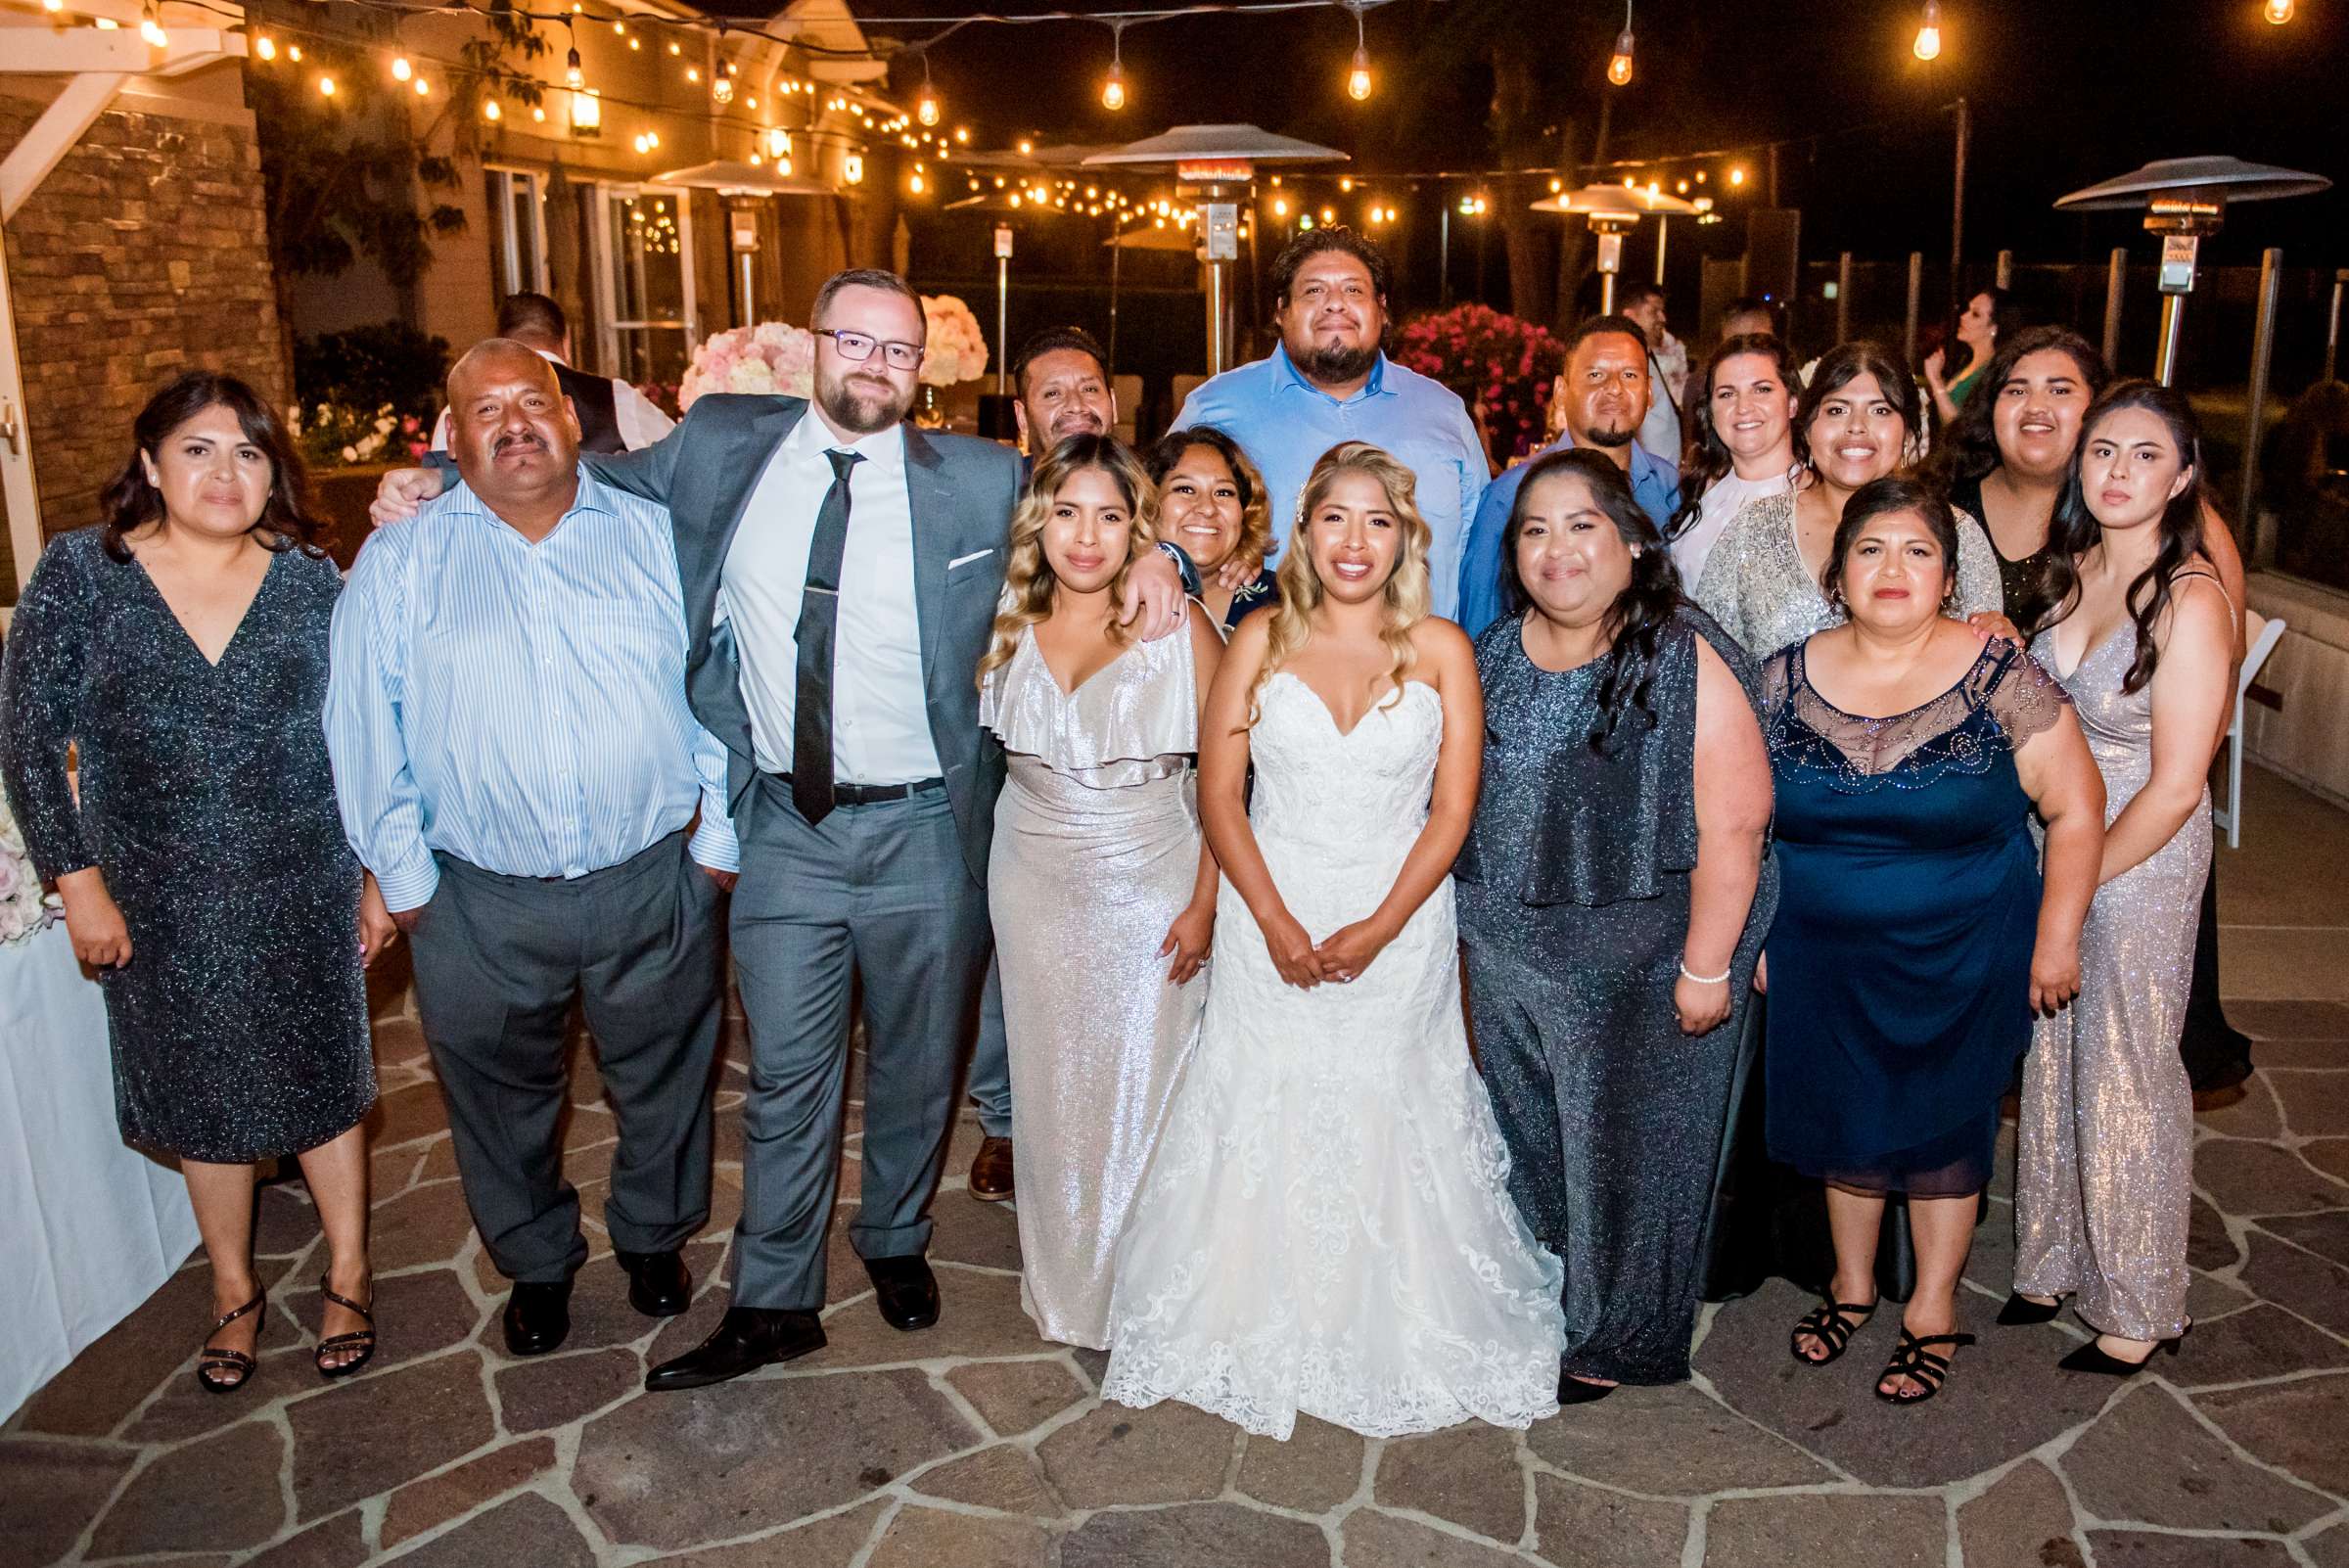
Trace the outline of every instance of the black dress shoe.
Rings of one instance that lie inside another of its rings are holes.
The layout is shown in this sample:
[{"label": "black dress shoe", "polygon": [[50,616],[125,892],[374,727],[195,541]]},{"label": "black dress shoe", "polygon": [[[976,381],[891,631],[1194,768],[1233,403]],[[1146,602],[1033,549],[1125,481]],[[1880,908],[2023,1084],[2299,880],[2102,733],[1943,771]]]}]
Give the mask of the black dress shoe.
[{"label": "black dress shoe", "polygon": [[864,1260],[864,1267],[876,1290],[877,1306],[884,1320],[898,1330],[911,1331],[933,1327],[940,1317],[940,1300],[936,1279],[924,1257],[917,1255]]},{"label": "black dress shoe", "polygon": [[570,1332],[569,1302],[573,1288],[571,1280],[547,1283],[516,1282],[503,1313],[503,1329],[507,1349],[515,1356],[542,1355],[558,1349]]},{"label": "black dress shoe", "polygon": [[692,1277],[677,1249],[649,1253],[638,1253],[617,1250],[614,1257],[630,1280],[628,1299],[633,1309],[641,1314],[654,1317],[667,1317],[683,1314],[691,1303]]},{"label": "black dress shoe", "polygon": [[2012,1293],[1997,1314],[1996,1323],[2005,1326],[2015,1326],[2041,1324],[2054,1320],[2063,1312],[2063,1303],[2061,1298],[2046,1303],[2035,1301],[2019,1293]]},{"label": "black dress shoe", "polygon": [[694,1389],[730,1380],[768,1364],[787,1361],[822,1348],[827,1340],[816,1313],[729,1307],[717,1328],[696,1349],[652,1369],[645,1378],[645,1389],[656,1392]]}]

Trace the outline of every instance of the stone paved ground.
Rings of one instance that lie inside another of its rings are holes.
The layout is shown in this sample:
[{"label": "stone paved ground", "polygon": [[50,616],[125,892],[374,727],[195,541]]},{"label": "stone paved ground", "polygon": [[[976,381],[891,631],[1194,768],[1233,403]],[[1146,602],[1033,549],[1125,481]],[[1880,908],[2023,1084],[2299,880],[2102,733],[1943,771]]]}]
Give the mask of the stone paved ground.
[{"label": "stone paved ground", "polygon": [[[1039,1343],[1018,1308],[1014,1220],[960,1190],[977,1129],[962,1127],[937,1209],[943,1325],[910,1337],[882,1326],[844,1241],[834,1240],[828,1350],[787,1368],[693,1395],[643,1396],[642,1368],[697,1340],[714,1320],[738,1187],[739,1062],[721,1085],[718,1209],[690,1254],[703,1290],[692,1314],[664,1327],[632,1314],[604,1245],[579,1280],[572,1340],[557,1357],[519,1362],[503,1355],[495,1314],[503,1295],[462,1209],[436,1086],[402,987],[387,984],[377,1032],[385,1093],[375,1126],[376,1247],[386,1346],[368,1374],[325,1387],[308,1368],[321,1253],[299,1182],[264,1190],[259,1240],[274,1292],[261,1372],[239,1398],[203,1396],[188,1373],[209,1286],[194,1262],[0,1430],[0,1561],[335,1568],[389,1559],[422,1568],[551,1568],[656,1561],[678,1568],[1497,1568],[1503,1564],[1841,1568],[2349,1567],[2349,922],[2331,911],[2349,878],[2349,818],[2263,776],[2252,798],[2249,840],[2222,865],[2233,1013],[2266,1041],[2249,1099],[2201,1120],[2191,1258],[2197,1329],[2183,1355],[2128,1385],[2053,1373],[2074,1328],[1993,1329],[2011,1243],[2005,1197],[1981,1232],[1962,1314],[1983,1338],[1931,1407],[1894,1411],[1867,1394],[1894,1329],[1886,1313],[1834,1369],[1803,1371],[1781,1347],[1804,1303],[1788,1285],[1706,1313],[1693,1385],[1626,1394],[1516,1434],[1476,1427],[1383,1444],[1312,1423],[1280,1446],[1177,1407],[1137,1413],[1097,1401],[1098,1356]],[[579,1074],[569,1171],[595,1215],[614,1143],[591,1069]]]}]

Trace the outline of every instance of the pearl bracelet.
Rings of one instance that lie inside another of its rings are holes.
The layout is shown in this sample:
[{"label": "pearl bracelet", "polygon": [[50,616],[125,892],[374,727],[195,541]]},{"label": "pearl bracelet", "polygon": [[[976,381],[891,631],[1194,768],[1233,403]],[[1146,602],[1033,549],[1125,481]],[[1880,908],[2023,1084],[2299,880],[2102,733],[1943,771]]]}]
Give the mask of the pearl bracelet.
[{"label": "pearl bracelet", "polygon": [[1683,961],[1679,964],[1680,974],[1694,983],[1702,985],[1710,985],[1723,983],[1728,980],[1733,970],[1726,970],[1719,975],[1709,977],[1696,974]]}]

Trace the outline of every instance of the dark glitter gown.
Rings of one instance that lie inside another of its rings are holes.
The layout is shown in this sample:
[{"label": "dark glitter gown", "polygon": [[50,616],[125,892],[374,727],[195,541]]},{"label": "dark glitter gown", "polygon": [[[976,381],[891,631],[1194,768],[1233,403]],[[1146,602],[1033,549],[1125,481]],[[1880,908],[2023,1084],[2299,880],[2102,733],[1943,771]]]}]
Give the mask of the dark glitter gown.
[{"label": "dark glitter gown", "polygon": [[[96,864],[126,920],[134,953],[127,967],[104,972],[120,1130],[126,1141],[208,1163],[243,1163],[315,1148],[357,1124],[376,1099],[357,926],[361,872],[344,838],[320,717],[327,681],[330,616],[342,582],[332,562],[289,550],[277,556],[216,667],[203,657],[140,564],[111,559],[94,527],[56,538],[43,555],[19,605],[0,666],[0,769],[33,861],[45,879]],[[67,784],[68,744],[78,752],[80,807]]]},{"label": "dark glitter gown", "polygon": [[1478,638],[1477,660],[1486,694],[1487,738],[1479,807],[1454,874],[1476,1045],[1510,1159],[1509,1190],[1538,1239],[1564,1262],[1565,1371],[1604,1380],[1650,1385],[1686,1379],[1708,1213],[1757,954],[1776,900],[1776,866],[1769,857],[1731,965],[1731,1018],[1697,1039],[1681,1035],[1673,998],[1688,920],[1697,840],[1693,793],[1698,638],[1712,646],[1759,705],[1758,670],[1743,650],[1695,606],[1683,606],[1664,633],[1648,694],[1658,722],[1647,729],[1635,709],[1623,719],[1617,756],[1599,755],[1589,745],[1606,659],[1565,672],[1543,671],[1524,653],[1518,617],[1497,622]]}]

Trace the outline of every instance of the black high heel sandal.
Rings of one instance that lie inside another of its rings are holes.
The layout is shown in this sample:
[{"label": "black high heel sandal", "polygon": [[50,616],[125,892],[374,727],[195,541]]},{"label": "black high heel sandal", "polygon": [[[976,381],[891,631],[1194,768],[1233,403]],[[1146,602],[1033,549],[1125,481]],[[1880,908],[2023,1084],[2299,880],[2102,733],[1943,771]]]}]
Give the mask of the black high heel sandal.
[{"label": "black high heel sandal", "polygon": [[[209,1393],[223,1395],[235,1392],[246,1384],[257,1369],[257,1361],[252,1354],[211,1345],[207,1342],[201,1352],[195,1370],[200,1385]],[[255,1323],[256,1341],[265,1316],[265,1291],[260,1291],[245,1305],[219,1317],[209,1333],[216,1334],[231,1323],[251,1314],[261,1313]],[[233,1377],[215,1376],[220,1372],[235,1373]]]},{"label": "black high heel sandal", "polygon": [[[1876,1382],[1875,1393],[1880,1400],[1903,1407],[1921,1404],[1934,1397],[1940,1390],[1952,1365],[1949,1356],[1930,1352],[1926,1347],[1944,1345],[1956,1348],[1976,1344],[1975,1335],[1960,1333],[1916,1337],[1904,1325],[1900,1331],[1895,1351]],[[1887,1392],[1882,1384],[1895,1375],[1907,1378],[1923,1390],[1917,1393]]]},{"label": "black high heel sandal", "polygon": [[2114,1357],[2103,1351],[2094,1339],[2074,1350],[2057,1362],[2058,1369],[2123,1378],[2131,1377],[2145,1369],[2155,1356],[2165,1354],[2175,1357],[2193,1325],[2190,1318],[2179,1336],[2158,1342],[2143,1359],[2133,1361]]},{"label": "black high heel sandal", "polygon": [[[1824,1366],[1841,1358],[1853,1333],[1872,1317],[1877,1304],[1850,1304],[1834,1302],[1830,1296],[1818,1308],[1801,1319],[1790,1332],[1789,1349],[1794,1359],[1806,1365]],[[1818,1357],[1805,1355],[1798,1340],[1805,1334],[1815,1338],[1826,1348],[1827,1354]]]},{"label": "black high heel sandal", "polygon": [[2031,1299],[2018,1292],[2010,1295],[1998,1313],[1995,1322],[2004,1326],[2035,1325],[2054,1320],[2063,1311],[2062,1297],[2044,1304]]},{"label": "black high heel sandal", "polygon": [[[325,1301],[352,1312],[368,1324],[367,1328],[321,1339],[314,1350],[313,1362],[322,1377],[332,1379],[354,1374],[367,1364],[375,1352],[377,1341],[371,1310],[334,1292],[329,1286],[329,1275],[321,1274],[320,1292]],[[350,1360],[330,1365],[326,1359],[340,1350],[357,1347],[361,1353]]]}]

